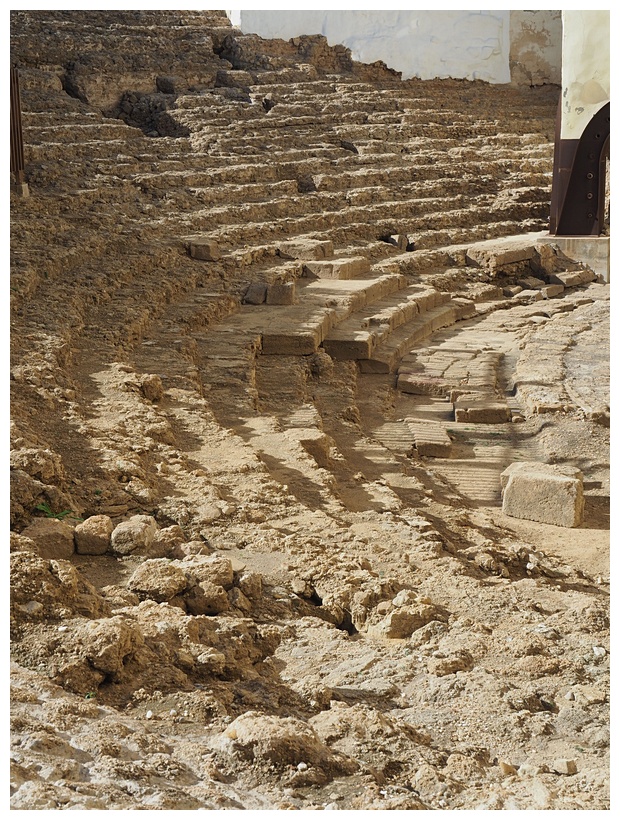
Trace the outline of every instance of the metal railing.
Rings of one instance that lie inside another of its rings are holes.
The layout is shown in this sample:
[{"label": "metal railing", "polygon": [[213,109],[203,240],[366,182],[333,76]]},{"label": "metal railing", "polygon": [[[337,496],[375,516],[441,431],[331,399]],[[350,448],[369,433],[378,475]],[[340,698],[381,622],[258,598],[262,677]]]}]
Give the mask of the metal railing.
[{"label": "metal railing", "polygon": [[16,183],[20,185],[25,184],[25,172],[24,149],[21,118],[21,108],[19,86],[18,70],[16,66],[11,67],[10,90],[10,171],[14,175]]}]

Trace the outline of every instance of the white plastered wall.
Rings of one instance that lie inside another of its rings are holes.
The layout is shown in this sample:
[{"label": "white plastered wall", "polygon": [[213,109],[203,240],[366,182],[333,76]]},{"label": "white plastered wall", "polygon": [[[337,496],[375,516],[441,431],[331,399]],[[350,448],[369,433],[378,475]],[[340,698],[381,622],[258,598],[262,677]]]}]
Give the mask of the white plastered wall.
[{"label": "white plastered wall", "polygon": [[506,84],[510,81],[509,59],[510,53],[510,11],[414,11],[410,10],[382,11],[349,10],[339,11],[266,11],[250,10],[228,12],[231,22],[245,33],[255,33],[265,38],[278,38],[286,40],[305,34],[323,34],[330,45],[342,44],[351,49],[353,59],[367,64],[380,60],[401,73],[404,79],[415,77],[427,79],[452,77]]},{"label": "white plastered wall", "polygon": [[561,139],[578,139],[593,116],[610,98],[610,11],[563,11],[562,111]]}]

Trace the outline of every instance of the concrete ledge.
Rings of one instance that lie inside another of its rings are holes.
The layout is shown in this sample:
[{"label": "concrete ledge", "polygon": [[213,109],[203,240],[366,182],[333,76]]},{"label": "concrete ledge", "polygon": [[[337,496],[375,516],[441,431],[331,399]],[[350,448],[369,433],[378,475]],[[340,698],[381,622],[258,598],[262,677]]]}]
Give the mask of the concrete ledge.
[{"label": "concrete ledge", "polygon": [[578,468],[561,465],[551,465],[535,462],[518,462],[510,465],[500,476],[503,499],[503,512],[512,517],[566,527],[577,527],[582,522],[584,510],[583,475]]}]

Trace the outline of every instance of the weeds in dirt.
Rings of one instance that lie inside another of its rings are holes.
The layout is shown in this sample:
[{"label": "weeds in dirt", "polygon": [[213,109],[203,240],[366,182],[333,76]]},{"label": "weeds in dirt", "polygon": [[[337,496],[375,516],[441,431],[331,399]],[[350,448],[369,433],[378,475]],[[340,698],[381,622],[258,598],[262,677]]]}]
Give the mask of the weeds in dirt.
[{"label": "weeds in dirt", "polygon": [[85,520],[72,514],[73,510],[67,510],[56,512],[53,511],[47,503],[43,502],[35,506],[35,511],[43,512],[46,518],[54,518],[61,521],[68,517],[77,521],[82,521]]}]

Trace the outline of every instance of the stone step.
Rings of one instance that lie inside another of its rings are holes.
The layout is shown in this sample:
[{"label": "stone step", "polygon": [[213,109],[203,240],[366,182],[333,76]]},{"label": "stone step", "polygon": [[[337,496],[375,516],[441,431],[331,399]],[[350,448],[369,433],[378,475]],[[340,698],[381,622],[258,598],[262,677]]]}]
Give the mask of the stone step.
[{"label": "stone step", "polygon": [[358,280],[347,280],[321,279],[300,288],[299,304],[287,307],[286,312],[270,306],[256,306],[252,319],[262,330],[262,353],[269,355],[308,355],[316,352],[332,328],[362,306],[403,287],[406,282],[404,277],[389,275],[372,279]]},{"label": "stone step", "polygon": [[121,123],[117,120],[109,120],[102,122],[75,122],[64,124],[58,123],[49,126],[24,124],[23,129],[24,142],[28,144],[75,143],[89,143],[94,140],[98,141],[121,140],[130,139],[134,136],[144,137],[141,131]]},{"label": "stone step", "polygon": [[406,418],[405,421],[413,435],[415,448],[419,456],[438,458],[450,458],[452,447],[452,441],[445,426],[440,423],[430,421],[423,421],[413,418]]},{"label": "stone step", "polygon": [[461,395],[453,402],[456,423],[497,424],[511,422],[511,411],[506,401],[490,392],[474,392]]},{"label": "stone step", "polygon": [[456,313],[454,308],[449,302],[424,312],[390,334],[384,343],[377,347],[367,359],[358,361],[362,373],[390,373],[394,372],[403,356],[415,346],[431,336],[436,330],[453,324],[456,320]]},{"label": "stone step", "polygon": [[[542,230],[548,205],[542,202],[528,203],[517,203],[497,214],[485,203],[476,204],[463,195],[455,196],[448,204],[464,206],[445,210],[446,198],[417,199],[356,206],[348,204],[343,194],[333,194],[328,198],[305,193],[296,199],[285,198],[270,202],[217,208],[195,212],[193,220],[198,231],[208,229],[215,237],[217,230],[221,231],[223,241],[235,243],[242,242],[249,233],[286,236],[318,232],[331,234],[331,230],[358,223],[374,227],[370,232],[366,229],[362,235],[376,239],[383,235],[399,233],[401,227],[414,222],[418,231],[435,231],[443,225],[459,225],[458,230],[442,233],[437,244],[455,244],[460,241],[470,241],[477,235],[486,238],[520,230]],[[174,218],[173,214],[167,221],[173,231]]]},{"label": "stone step", "polygon": [[395,294],[373,303],[356,312],[336,327],[323,342],[323,347],[330,356],[338,360],[351,360],[370,359],[376,347],[384,343],[392,332],[415,317],[448,301],[450,295],[441,293],[434,289],[414,285]]},{"label": "stone step", "polygon": [[459,421],[482,421],[474,416],[479,405],[481,414],[491,418],[491,408],[476,403],[482,396],[491,403],[500,403],[503,409],[495,408],[494,413],[498,421],[510,421],[510,413],[506,411],[506,401],[500,386],[500,369],[504,353],[474,346],[481,341],[476,338],[474,329],[460,333],[462,346],[444,343],[437,347],[410,353],[404,356],[398,369],[397,389],[403,393],[422,396],[434,396],[448,398],[454,405]]}]

